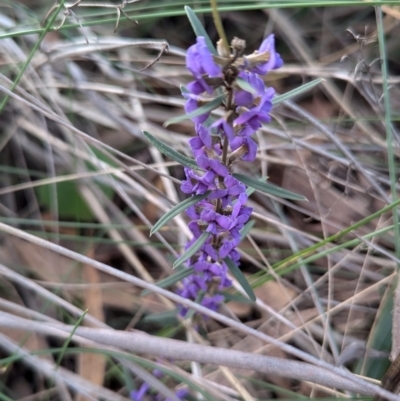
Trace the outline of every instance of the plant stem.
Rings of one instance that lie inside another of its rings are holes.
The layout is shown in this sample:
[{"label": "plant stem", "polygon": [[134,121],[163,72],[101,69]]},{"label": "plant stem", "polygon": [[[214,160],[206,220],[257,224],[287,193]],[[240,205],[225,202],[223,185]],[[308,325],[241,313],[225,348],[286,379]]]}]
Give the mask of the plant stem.
[{"label": "plant stem", "polygon": [[210,0],[211,10],[212,8],[212,14],[215,26],[219,36],[222,40],[225,48],[228,54],[230,52],[229,45],[224,29],[222,23],[220,16],[218,11],[217,0]]}]

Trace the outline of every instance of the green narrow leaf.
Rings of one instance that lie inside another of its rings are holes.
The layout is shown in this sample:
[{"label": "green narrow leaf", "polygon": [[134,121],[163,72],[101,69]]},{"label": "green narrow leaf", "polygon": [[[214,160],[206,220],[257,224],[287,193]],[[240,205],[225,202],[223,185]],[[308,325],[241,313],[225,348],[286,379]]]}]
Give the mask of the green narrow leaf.
[{"label": "green narrow leaf", "polygon": [[[24,62],[19,70],[19,71],[10,88],[11,92],[15,90],[26,71],[37,51],[40,47],[44,39],[56,20],[57,17],[62,10],[64,6],[65,0],[61,0],[52,14],[44,28],[41,32],[39,39],[35,43],[32,49]],[[7,103],[9,99],[10,95],[6,94],[5,95],[0,105],[0,112],[2,112]]]},{"label": "green narrow leaf", "polygon": [[[246,193],[248,197],[252,195],[255,191],[255,188],[249,187],[246,189]],[[258,181],[263,182],[264,182],[269,178],[267,177],[262,177],[258,179]]]},{"label": "green narrow leaf", "polygon": [[[382,300],[376,315],[374,323],[369,334],[368,345],[375,347],[371,349],[378,350],[383,353],[385,352],[390,353],[392,346],[393,306],[393,286],[389,286],[385,290],[381,287],[380,294]],[[381,380],[390,365],[390,361],[385,358],[369,358],[365,356],[359,360],[356,366],[357,371],[354,373],[363,374],[369,374],[369,377],[376,379]]]},{"label": "green narrow leaf", "polygon": [[[192,268],[184,268],[156,283],[154,284],[156,285],[160,288],[166,288],[171,286],[180,281],[184,278],[194,273],[194,269]],[[142,291],[141,296],[145,296],[151,293],[151,291],[149,290],[146,290]]]},{"label": "green narrow leaf", "polygon": [[221,95],[208,102],[199,108],[188,114],[185,114],[180,116],[174,117],[166,121],[163,125],[166,127],[172,124],[173,124],[202,115],[210,112],[220,106],[220,105],[223,101],[225,99],[225,95]]},{"label": "green narrow leaf", "polygon": [[[198,304],[202,304],[201,303],[204,298],[206,294],[206,292],[204,291],[199,291],[194,302]],[[185,313],[184,319],[187,320],[191,319],[194,315],[196,313],[194,309],[190,308],[186,314]]]},{"label": "green narrow leaf", "polygon": [[183,85],[180,85],[180,90],[183,97],[185,94],[186,94],[190,93],[188,89]]},{"label": "green narrow leaf", "polygon": [[254,293],[252,288],[239,268],[229,257],[225,257],[224,261],[228,267],[233,276],[235,277],[246,293],[251,301],[254,302],[256,301],[256,297]]},{"label": "green narrow leaf", "polygon": [[322,82],[326,80],[322,78],[319,78],[290,91],[284,94],[276,96],[272,101],[272,105],[276,105],[282,102],[304,93],[310,90],[321,83]]},{"label": "green narrow leaf", "polygon": [[204,195],[196,195],[189,198],[181,202],[175,206],[167,212],[155,223],[150,232],[150,236],[157,232],[158,230],[183,211],[195,204],[204,199],[209,195],[211,191],[207,191]]},{"label": "green narrow leaf", "polygon": [[173,269],[179,266],[187,260],[197,252],[202,246],[206,241],[211,234],[210,232],[204,232],[189,248],[189,249],[176,260],[173,265]]},{"label": "green narrow leaf", "polygon": [[65,354],[71,341],[74,334],[77,329],[81,324],[84,318],[88,311],[88,309],[86,309],[79,317],[74,326],[71,332],[68,337],[65,341],[60,352],[56,362],[57,369],[58,369]]},{"label": "green narrow leaf", "polygon": [[247,235],[250,231],[254,225],[255,224],[255,220],[249,220],[240,231],[240,236],[242,241]]},{"label": "green narrow leaf", "polygon": [[216,292],[224,296],[224,300],[228,302],[231,301],[238,302],[246,304],[251,304],[253,303],[250,299],[238,292],[232,293],[225,291],[221,291],[223,292]]},{"label": "green narrow leaf", "polygon": [[240,174],[232,174],[236,179],[245,184],[259,191],[272,195],[283,198],[294,200],[308,200],[304,196],[296,194],[290,191],[281,188],[272,184],[260,182],[260,181],[250,177]]},{"label": "green narrow leaf", "polygon": [[169,310],[165,312],[156,313],[145,316],[141,319],[141,322],[146,323],[154,323],[158,325],[160,325],[164,327],[168,325],[172,325],[175,326],[179,323],[177,319],[177,310],[175,309],[173,310]]},{"label": "green narrow leaf", "polygon": [[257,94],[257,90],[245,80],[241,78],[236,78],[236,80],[235,81],[238,86],[245,91],[251,93],[251,94],[256,96]]},{"label": "green narrow leaf", "polygon": [[204,37],[206,42],[207,46],[212,54],[217,55],[217,51],[212,42],[210,38],[204,28],[201,22],[198,18],[194,11],[188,6],[185,6],[185,11],[189,20],[191,24],[196,37],[200,36]]},{"label": "green narrow leaf", "polygon": [[155,146],[160,152],[181,164],[196,170],[203,170],[196,164],[195,160],[188,157],[176,151],[146,131],[142,131],[145,136],[151,144]]}]

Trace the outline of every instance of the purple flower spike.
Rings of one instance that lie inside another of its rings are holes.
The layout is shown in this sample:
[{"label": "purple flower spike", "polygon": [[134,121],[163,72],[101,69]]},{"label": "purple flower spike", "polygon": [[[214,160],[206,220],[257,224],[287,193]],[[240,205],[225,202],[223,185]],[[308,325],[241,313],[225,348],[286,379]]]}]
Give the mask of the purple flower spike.
[{"label": "purple flower spike", "polygon": [[[270,35],[262,43],[258,51],[251,55],[235,58],[234,53],[229,56],[221,54],[223,69],[216,63],[203,38],[198,36],[196,44],[187,50],[186,64],[195,79],[186,86],[187,91],[182,94],[186,100],[185,110],[189,114],[199,109],[204,101],[212,98],[216,95],[225,94],[221,107],[223,111],[213,123],[208,124],[208,119],[213,117],[212,110],[194,118],[196,135],[188,141],[197,164],[203,171],[195,171],[185,166],[186,179],[182,181],[181,191],[191,195],[208,194],[206,198],[187,208],[186,214],[190,219],[189,227],[194,237],[186,243],[185,252],[206,232],[210,234],[207,239],[190,258],[186,265],[193,268],[193,273],[182,280],[182,288],[177,291],[181,296],[195,301],[201,298],[201,304],[210,309],[216,311],[224,300],[224,296],[217,293],[233,285],[228,277],[228,267],[224,261],[227,256],[239,267],[240,255],[236,249],[241,239],[240,231],[249,220],[253,209],[245,206],[247,201],[246,186],[232,176],[235,161],[253,162],[257,154],[257,144],[251,136],[264,124],[271,121],[270,113],[275,92],[273,88],[266,88],[263,80],[260,76],[282,65],[282,59],[275,49],[274,35]],[[232,43],[232,48],[241,53],[243,41],[235,39]],[[181,307],[180,314],[185,317],[187,308]]]}]

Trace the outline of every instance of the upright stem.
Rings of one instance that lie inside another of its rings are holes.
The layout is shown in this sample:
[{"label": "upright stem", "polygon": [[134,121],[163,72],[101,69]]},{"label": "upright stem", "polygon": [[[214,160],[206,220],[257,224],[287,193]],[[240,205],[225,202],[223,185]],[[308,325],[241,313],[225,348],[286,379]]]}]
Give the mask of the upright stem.
[{"label": "upright stem", "polygon": [[222,162],[225,165],[227,165],[228,146],[228,139],[226,138],[224,138],[223,145]]},{"label": "upright stem", "polygon": [[224,30],[220,16],[218,11],[217,0],[210,0],[211,10],[212,8],[212,14],[215,26],[219,36],[222,40],[225,48],[228,54],[230,53],[229,44]]}]

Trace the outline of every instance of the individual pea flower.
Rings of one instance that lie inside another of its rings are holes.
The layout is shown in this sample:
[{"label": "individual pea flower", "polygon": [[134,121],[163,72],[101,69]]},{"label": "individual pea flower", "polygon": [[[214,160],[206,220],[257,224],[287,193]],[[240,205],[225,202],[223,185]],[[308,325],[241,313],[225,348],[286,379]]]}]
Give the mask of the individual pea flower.
[{"label": "individual pea flower", "polygon": [[[283,61],[279,54],[275,50],[275,38],[273,34],[271,34],[263,41],[258,51],[251,55],[246,58],[250,71],[260,75],[264,75],[270,71],[279,68],[283,65]],[[263,62],[258,59],[265,57]]]},{"label": "individual pea flower", "polygon": [[186,59],[186,66],[196,79],[196,80],[188,85],[188,87],[191,93],[198,94],[206,91],[211,93],[212,89],[204,78],[205,75],[211,78],[220,77],[222,72],[220,67],[213,61],[213,57],[208,48],[204,37],[197,37],[197,42],[195,46],[192,46],[188,49]]},{"label": "individual pea flower", "polygon": [[[143,382],[141,386],[140,386],[138,390],[134,390],[130,392],[130,399],[133,401],[144,401],[146,396],[149,400],[154,401],[172,401],[168,398],[164,398],[161,394],[153,394],[149,393],[150,387],[149,383]],[[174,393],[178,398],[183,401],[188,394],[188,390],[184,388],[180,388]],[[153,372],[154,376],[161,378],[163,375],[163,373],[155,369]]]},{"label": "individual pea flower", "polygon": [[[259,49],[252,54],[245,56],[245,42],[237,37],[232,40],[230,54],[221,43],[217,43],[218,55],[213,55],[207,46],[205,38],[198,37],[196,43],[187,50],[186,66],[195,79],[188,84],[183,94],[186,99],[186,112],[198,111],[192,119],[195,123],[196,136],[189,140],[189,144],[200,171],[185,167],[186,179],[182,181],[181,190],[188,195],[208,195],[185,211],[190,220],[189,227],[194,237],[185,245],[185,253],[198,241],[203,241],[187,262],[187,267],[193,268],[193,272],[182,280],[182,287],[177,291],[181,296],[198,302],[210,309],[216,311],[224,300],[223,291],[231,287],[232,283],[228,276],[228,265],[234,264],[239,265],[240,255],[237,249],[241,239],[241,231],[250,218],[253,209],[245,205],[248,199],[245,186],[233,176],[233,165],[238,161],[250,162],[255,160],[257,153],[257,143],[252,137],[262,124],[271,121],[270,113],[275,92],[273,88],[268,88],[261,77],[270,71],[280,67],[283,63],[281,57],[275,50],[275,38],[271,34],[262,43]],[[222,95],[223,99],[219,107],[223,112],[223,116],[214,121],[210,121],[212,112],[204,105]],[[184,307],[180,311],[183,316],[188,312]]]},{"label": "individual pea flower", "polygon": [[150,388],[150,386],[146,383],[144,382],[140,387],[138,390],[134,390],[130,392],[130,397],[132,401],[143,401],[143,399]]}]

